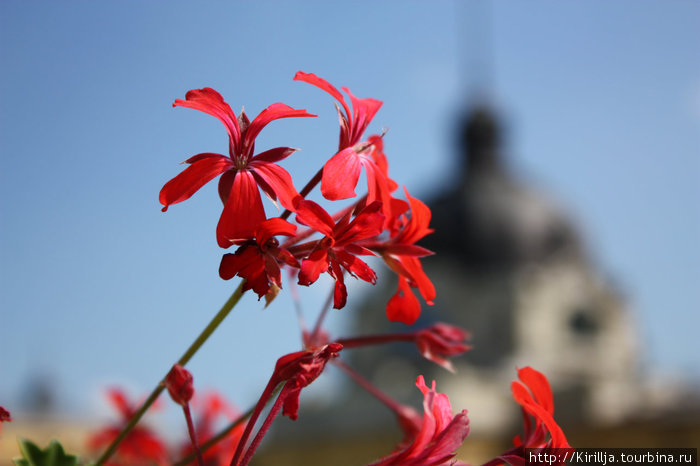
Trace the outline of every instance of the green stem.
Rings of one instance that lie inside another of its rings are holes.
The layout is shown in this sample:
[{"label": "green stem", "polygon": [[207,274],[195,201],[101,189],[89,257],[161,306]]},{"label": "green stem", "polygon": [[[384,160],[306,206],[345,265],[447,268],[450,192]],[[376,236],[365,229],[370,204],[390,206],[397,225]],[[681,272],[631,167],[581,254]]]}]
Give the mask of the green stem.
[{"label": "green stem", "polygon": [[[177,363],[184,367],[186,364],[212,334],[238,302],[243,294],[243,285],[246,281],[242,281],[231,296],[211,321],[190,346],[177,362]],[[162,379],[142,405],[134,414],[117,437],[97,461],[94,465],[99,466],[104,464],[112,455],[120,443],[135,426],[148,409],[156,400],[165,387]]]}]

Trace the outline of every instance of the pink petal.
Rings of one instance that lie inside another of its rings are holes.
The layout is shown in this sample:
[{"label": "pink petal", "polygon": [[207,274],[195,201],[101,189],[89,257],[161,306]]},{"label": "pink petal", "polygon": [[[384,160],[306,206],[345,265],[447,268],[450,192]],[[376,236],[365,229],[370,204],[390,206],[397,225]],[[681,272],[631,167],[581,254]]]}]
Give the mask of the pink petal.
[{"label": "pink petal", "polygon": [[219,93],[213,89],[209,88],[189,90],[186,95],[186,100],[176,99],[172,106],[180,106],[195,109],[206,113],[216,117],[225,125],[230,139],[231,154],[239,152],[241,141],[241,132],[235,114]]},{"label": "pink petal", "polygon": [[192,164],[174,178],[167,182],[160,191],[159,198],[160,203],[164,205],[162,210],[166,211],[169,206],[183,201],[191,197],[194,193],[208,182],[231,167],[232,163],[231,159],[223,155],[211,153],[202,153],[190,158],[187,162]]},{"label": "pink petal", "polygon": [[217,227],[217,241],[220,247],[227,248],[237,240],[252,238],[257,227],[266,217],[256,182],[252,174],[246,170],[237,172]]},{"label": "pink petal", "polygon": [[321,186],[321,191],[324,197],[329,200],[338,200],[350,198],[356,195],[355,190],[359,177],[361,169],[361,164],[358,156],[353,148],[346,148],[336,154],[324,164]]}]

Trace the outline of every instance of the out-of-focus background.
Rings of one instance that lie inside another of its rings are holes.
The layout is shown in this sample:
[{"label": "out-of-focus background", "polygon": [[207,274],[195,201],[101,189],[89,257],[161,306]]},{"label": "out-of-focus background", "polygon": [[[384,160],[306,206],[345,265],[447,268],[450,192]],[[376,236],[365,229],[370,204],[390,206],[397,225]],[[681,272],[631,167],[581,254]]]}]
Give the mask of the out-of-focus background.
[{"label": "out-of-focus background", "polygon": [[[359,352],[349,360],[383,389],[416,406],[421,399],[413,383],[418,372],[438,380],[438,390],[450,393],[454,409],[469,409],[473,428],[459,456],[475,463],[505,448],[518,430],[517,412],[508,390],[517,366],[532,365],[548,374],[555,390],[558,416],[575,446],[697,446],[700,306],[700,5],[694,1],[660,2],[398,2],[142,2],[0,3],[0,355],[0,404],[11,411],[15,421],[2,425],[0,465],[16,454],[15,437],[30,437],[43,444],[55,436],[85,458],[85,434],[115,417],[103,395],[106,387],[121,386],[136,400],[148,393],[237,285],[217,277],[221,252],[213,237],[220,207],[214,183],[163,214],[157,199],[159,188],[183,168],[177,163],[200,151],[226,151],[226,133],[216,119],[189,109],[173,109],[170,103],[191,88],[215,87],[237,111],[243,105],[250,116],[277,101],[318,114],[319,118],[275,121],[258,137],[258,150],[284,145],[303,149],[283,162],[299,189],[334,152],[338,130],[332,98],[312,86],[291,80],[297,70],[313,72],[358,95],[385,101],[369,132],[389,129],[384,141],[392,177],[433,208],[435,235],[422,243],[438,252],[425,265],[439,292],[435,307],[424,309],[420,326],[439,319],[459,323],[473,331],[474,351],[456,361],[457,376],[413,360],[413,348],[390,348],[381,355]],[[299,464],[361,464],[391,451],[400,434],[391,417],[332,369],[303,395],[299,423],[279,422],[276,448],[271,439],[258,464],[292,464],[296,449],[313,444],[316,457],[299,456]],[[190,364],[197,389],[215,388],[243,410],[254,404],[278,356],[300,348],[297,320],[287,288],[269,309],[248,295]],[[385,324],[383,292],[393,287],[390,274],[383,274],[375,291],[366,283],[352,283],[348,308],[331,314],[328,329],[336,336],[404,328]],[[149,419],[167,438],[181,439],[186,428],[172,405]],[[325,284],[300,292],[306,319],[314,319],[326,295]]]}]

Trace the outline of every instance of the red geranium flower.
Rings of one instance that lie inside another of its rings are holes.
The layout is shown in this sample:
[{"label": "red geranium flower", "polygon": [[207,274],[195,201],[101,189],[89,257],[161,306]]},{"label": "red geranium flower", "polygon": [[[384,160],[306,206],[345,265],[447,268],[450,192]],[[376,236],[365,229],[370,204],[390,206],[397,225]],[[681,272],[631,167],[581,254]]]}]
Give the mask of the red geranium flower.
[{"label": "red geranium flower", "polygon": [[191,165],[163,186],[159,196],[164,212],[171,205],[186,200],[205,184],[217,176],[222,175],[219,181],[219,194],[225,205],[217,227],[217,241],[220,247],[227,248],[237,240],[250,238],[256,226],[266,218],[258,187],[274,200],[278,199],[284,208],[293,210],[293,199],[298,195],[288,172],[276,164],[297,150],[287,147],[274,148],[253,156],[256,137],[264,126],[276,119],[292,117],[315,117],[302,109],[294,109],[282,103],[275,103],[266,108],[251,123],[243,111],[238,118],[219,93],[209,88],[188,91],[185,100],[177,99],[172,105],[196,109],[216,117],[225,125],[229,138],[229,156],[213,153],[203,153],[193,156],[184,162]]},{"label": "red geranium flower", "polygon": [[[524,449],[531,449],[535,452],[545,453],[551,450],[572,449],[567,440],[562,430],[554,419],[554,405],[551,387],[545,375],[528,366],[518,370],[518,376],[521,381],[512,381],[511,388],[514,399],[522,406],[525,436],[516,435],[513,441],[515,447],[485,465],[491,466],[507,464],[514,465],[522,465],[529,464],[529,456]],[[534,422],[534,429],[531,421],[530,416]],[[563,462],[554,464],[565,464]]]},{"label": "red geranium flower", "polygon": [[368,203],[380,200],[385,208],[389,208],[390,193],[396,188],[396,184],[387,178],[386,163],[381,146],[381,136],[372,136],[369,141],[361,142],[365,130],[383,103],[373,98],[356,98],[346,86],[341,88],[349,95],[352,106],[352,111],[341,93],[327,81],[313,74],[299,71],[293,79],[306,82],[327,92],[341,104],[343,112],[337,106],[340,122],[340,134],[338,152],[324,165],[321,183],[321,192],[326,199],[337,200],[353,197],[362,167],[365,168],[368,185]]},{"label": "red geranium flower", "polygon": [[392,454],[372,464],[371,466],[433,466],[457,464],[453,460],[457,449],[463,442],[469,432],[469,422],[466,409],[453,416],[449,398],[444,394],[435,392],[435,380],[430,388],[426,386],[423,375],[417,377],[416,385],[424,395],[424,412],[420,429],[410,444],[404,443]]},{"label": "red geranium flower", "polygon": [[439,365],[452,372],[455,372],[451,362],[447,357],[462,354],[472,348],[464,342],[470,337],[470,333],[459,327],[440,322],[415,333],[415,342],[422,355],[427,359]]},{"label": "red geranium flower", "polygon": [[280,218],[276,217],[261,222],[256,228],[252,239],[235,242],[241,245],[234,254],[225,254],[222,258],[219,271],[221,278],[227,280],[237,275],[245,279],[243,290],[252,289],[257,293],[260,298],[269,292],[272,284],[281,288],[281,274],[279,262],[295,267],[299,267],[298,261],[285,249],[280,247],[275,235],[294,236],[297,227]]},{"label": "red geranium flower", "polygon": [[398,231],[392,238],[384,242],[365,243],[364,246],[381,254],[387,265],[398,274],[398,291],[389,301],[386,308],[387,318],[391,321],[398,321],[411,325],[417,320],[420,314],[420,304],[410,288],[417,288],[426,303],[432,305],[436,295],[434,286],[423,270],[419,257],[430,255],[432,252],[414,244],[420,239],[434,231],[428,227],[431,217],[431,211],[424,203],[413,197],[404,189],[407,198],[409,202],[411,214],[409,218],[399,207],[404,201],[394,200],[396,220]]},{"label": "red geranium flower", "polygon": [[375,285],[377,277],[375,272],[363,261],[357,258],[356,255],[375,255],[372,251],[358,245],[357,242],[380,234],[383,228],[384,218],[381,212],[381,205],[378,201],[366,207],[351,221],[349,213],[341,218],[336,224],[328,213],[320,206],[313,201],[303,200],[297,204],[297,221],[325,235],[316,245],[307,258],[302,261],[298,284],[307,286],[316,281],[322,272],[328,272],[336,281],[334,296],[334,308],[339,309],[345,306],[347,298],[347,291],[344,283],[343,268],[351,274]]},{"label": "red geranium flower", "polygon": [[[164,444],[149,428],[139,424],[132,429],[118,446],[115,457],[106,464],[115,466],[122,465],[163,465],[168,464],[166,448]],[[120,414],[121,421],[113,425],[109,426],[90,436],[88,440],[88,446],[91,450],[98,451],[111,444],[121,432],[123,427],[131,418],[136,410],[128,401],[124,393],[120,390],[115,388],[108,391],[107,395],[110,401]]]}]

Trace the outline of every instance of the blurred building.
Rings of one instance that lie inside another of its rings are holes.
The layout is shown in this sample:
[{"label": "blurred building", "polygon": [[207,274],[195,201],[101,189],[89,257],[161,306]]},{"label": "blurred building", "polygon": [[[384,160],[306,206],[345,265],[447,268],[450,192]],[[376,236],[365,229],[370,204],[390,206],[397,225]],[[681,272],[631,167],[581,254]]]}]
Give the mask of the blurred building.
[{"label": "blurred building", "polygon": [[[438,391],[448,393],[454,410],[469,409],[471,433],[461,452],[465,461],[483,461],[508,448],[513,435],[521,430],[521,412],[511,396],[510,383],[516,376],[516,367],[531,366],[547,374],[555,395],[556,417],[574,445],[597,447],[641,446],[648,447],[690,446],[700,439],[700,427],[694,416],[700,413],[697,394],[666,382],[654,387],[643,364],[644,353],[636,323],[621,292],[596,266],[576,225],[554,199],[545,196],[513,174],[502,151],[503,130],[496,115],[487,107],[476,107],[464,115],[458,133],[460,167],[454,181],[426,202],[432,211],[431,227],[436,231],[419,242],[436,254],[423,259],[424,269],[437,288],[436,304],[424,307],[416,329],[441,321],[458,325],[472,332],[473,350],[454,360],[456,375],[422,358],[411,342],[350,350],[342,357],[380,389],[400,401],[415,405],[420,396],[413,383],[418,374],[438,381]],[[401,439],[393,414],[348,379],[339,394],[344,400],[329,407],[304,406],[298,422],[279,421],[274,450],[290,459],[298,454],[298,464],[311,464],[298,448],[310,439],[334,439],[335,449],[371,458],[388,453],[386,444]],[[388,274],[382,277],[375,293],[356,310],[355,328],[348,333],[358,335],[408,331],[406,325],[387,322],[383,309],[396,288],[395,278]],[[679,417],[679,405],[688,414]],[[348,441],[338,443],[339,434]],[[288,450],[279,446],[287,440]]]},{"label": "blurred building", "polygon": [[[620,422],[640,404],[634,395],[640,381],[640,353],[636,328],[622,296],[593,265],[576,227],[554,200],[542,195],[512,174],[502,151],[502,130],[496,117],[488,107],[477,107],[464,116],[459,133],[461,164],[455,183],[427,201],[433,213],[431,225],[435,231],[419,243],[436,253],[423,260],[425,270],[436,286],[437,296],[434,307],[424,307],[418,327],[439,321],[456,324],[472,332],[473,351],[455,361],[457,376],[452,376],[439,367],[421,362],[411,347],[388,348],[383,359],[367,352],[367,360],[360,356],[355,363],[382,386],[384,379],[397,379],[386,374],[393,366],[400,373],[421,373],[439,380],[455,406],[469,408],[474,432],[498,433],[510,424],[514,412],[508,387],[515,376],[515,368],[529,365],[547,374],[559,400],[557,418],[574,422],[599,423]],[[376,309],[379,305],[369,305],[358,320],[358,328],[385,330],[394,329]],[[385,293],[377,302],[384,302],[389,298]]]}]

